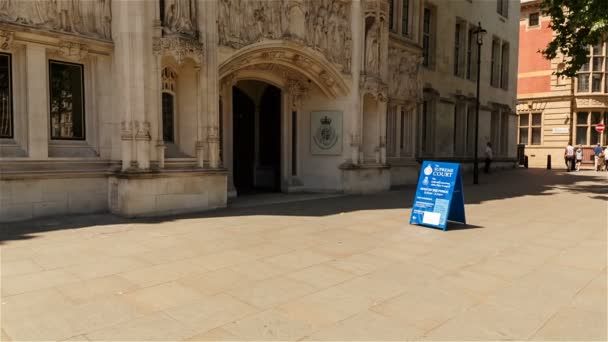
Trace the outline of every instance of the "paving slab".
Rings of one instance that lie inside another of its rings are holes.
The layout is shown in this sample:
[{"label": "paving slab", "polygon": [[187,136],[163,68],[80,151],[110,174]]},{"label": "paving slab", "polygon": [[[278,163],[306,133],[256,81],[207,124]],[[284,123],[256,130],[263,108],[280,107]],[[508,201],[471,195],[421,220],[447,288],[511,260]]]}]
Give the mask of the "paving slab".
[{"label": "paving slab", "polygon": [[520,169],[482,175],[481,184],[474,186],[465,174],[465,197],[468,226],[453,225],[446,232],[408,224],[415,187],[410,186],[367,196],[266,194],[238,199],[225,209],[198,214],[131,220],[108,215],[65,216],[3,225],[0,229],[1,328],[3,341],[55,340],[60,341],[162,341],[356,340],[363,341],[432,340],[537,340],[606,341],[607,287],[608,175],[591,171],[571,172]]}]

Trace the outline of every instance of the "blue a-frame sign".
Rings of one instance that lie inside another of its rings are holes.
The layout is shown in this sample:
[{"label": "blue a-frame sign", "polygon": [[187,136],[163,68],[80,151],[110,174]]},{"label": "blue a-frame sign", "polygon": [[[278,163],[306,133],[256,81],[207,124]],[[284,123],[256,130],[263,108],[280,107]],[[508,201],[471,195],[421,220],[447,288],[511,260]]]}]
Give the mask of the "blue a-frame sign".
[{"label": "blue a-frame sign", "polygon": [[410,224],[416,224],[446,230],[448,221],[458,222],[466,225],[462,179],[460,172],[460,164],[429,161],[424,161],[421,170],[418,182],[411,215],[410,220]]}]

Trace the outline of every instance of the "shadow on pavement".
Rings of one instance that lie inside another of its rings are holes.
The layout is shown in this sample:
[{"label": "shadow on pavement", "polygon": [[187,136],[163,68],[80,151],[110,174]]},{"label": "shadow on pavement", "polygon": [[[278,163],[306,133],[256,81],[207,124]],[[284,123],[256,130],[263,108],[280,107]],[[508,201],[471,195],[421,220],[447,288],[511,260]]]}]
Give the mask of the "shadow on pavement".
[{"label": "shadow on pavement", "polygon": [[[127,219],[108,214],[67,216],[4,224],[0,229],[0,242],[35,238],[37,233],[59,230],[122,224],[155,224],[190,218],[211,218],[237,216],[313,216],[318,217],[363,210],[402,209],[411,209],[416,186],[405,186],[389,192],[370,195],[353,195],[275,204],[262,205],[239,208],[227,208],[193,214],[139,219]],[[608,193],[608,179],[606,173],[598,173],[587,171],[580,173],[538,169],[514,169],[480,176],[480,184],[472,186],[472,175],[464,174],[464,185],[465,205],[474,204],[523,196],[535,196],[550,197],[556,189],[581,193],[589,193],[590,200],[606,201]],[[481,228],[476,226],[465,226],[463,227],[450,227],[449,230]]]}]

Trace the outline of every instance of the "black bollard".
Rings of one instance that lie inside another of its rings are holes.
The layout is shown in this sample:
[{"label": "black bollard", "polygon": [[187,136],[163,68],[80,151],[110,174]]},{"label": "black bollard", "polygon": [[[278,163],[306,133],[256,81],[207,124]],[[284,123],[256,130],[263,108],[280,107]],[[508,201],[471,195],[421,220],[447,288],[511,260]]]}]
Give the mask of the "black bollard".
[{"label": "black bollard", "polygon": [[551,155],[547,155],[547,170],[551,170]]},{"label": "black bollard", "polygon": [[528,166],[528,156],[525,156],[524,159],[524,166],[527,170]]}]

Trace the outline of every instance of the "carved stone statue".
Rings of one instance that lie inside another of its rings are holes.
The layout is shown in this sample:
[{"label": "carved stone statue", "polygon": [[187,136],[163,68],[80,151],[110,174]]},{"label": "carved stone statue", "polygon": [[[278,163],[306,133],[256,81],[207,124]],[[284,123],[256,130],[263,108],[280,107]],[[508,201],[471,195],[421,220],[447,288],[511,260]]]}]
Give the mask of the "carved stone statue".
[{"label": "carved stone statue", "polygon": [[303,7],[303,0],[290,0],[287,5],[288,19],[289,24],[288,27],[288,34],[290,37],[300,41],[304,41],[305,29],[306,31],[305,13]]},{"label": "carved stone statue", "polygon": [[366,69],[365,69],[368,74],[377,75],[379,70],[379,28],[376,22],[374,22],[368,31],[366,39],[366,48],[365,53]]},{"label": "carved stone statue", "polygon": [[350,2],[341,0],[219,0],[219,10],[218,31],[220,44],[237,49],[266,39],[290,39],[321,51],[329,61],[341,65],[343,72],[350,72],[352,41],[350,11]]},{"label": "carved stone statue", "polygon": [[67,32],[104,39],[111,39],[111,17],[110,0],[0,0],[0,20],[31,26],[43,29]]},{"label": "carved stone statue", "polygon": [[163,26],[165,32],[172,34],[194,34],[195,30],[196,16],[195,0],[165,0],[164,17]]}]

